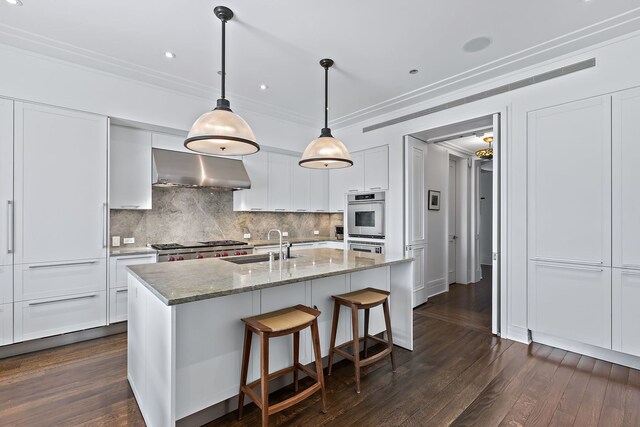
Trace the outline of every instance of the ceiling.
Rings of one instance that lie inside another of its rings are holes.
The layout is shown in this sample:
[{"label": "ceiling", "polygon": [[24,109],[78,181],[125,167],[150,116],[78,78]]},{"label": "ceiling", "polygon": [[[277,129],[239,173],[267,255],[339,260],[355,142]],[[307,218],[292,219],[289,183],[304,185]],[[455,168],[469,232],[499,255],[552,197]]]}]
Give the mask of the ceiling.
[{"label": "ceiling", "polygon": [[[342,125],[413,102],[424,100],[476,80],[494,77],[621,34],[640,29],[640,11],[638,0],[548,0],[526,1],[500,0],[413,0],[394,4],[380,0],[326,1],[319,2],[292,0],[229,0],[222,3],[234,10],[236,17],[227,26],[227,91],[232,105],[246,107],[320,127],[323,115],[323,71],[318,62],[323,56],[335,59],[335,67],[330,72],[330,119],[333,125]],[[24,0],[21,8],[0,1],[0,42],[214,100],[218,96],[220,60],[220,23],[211,12],[218,2],[199,0]],[[465,43],[480,36],[490,37],[494,43],[479,52],[467,53],[462,48]],[[164,51],[173,51],[178,57],[170,60],[164,57]],[[408,74],[410,69],[419,69],[418,74]],[[262,83],[269,86],[268,90],[259,89]]]}]

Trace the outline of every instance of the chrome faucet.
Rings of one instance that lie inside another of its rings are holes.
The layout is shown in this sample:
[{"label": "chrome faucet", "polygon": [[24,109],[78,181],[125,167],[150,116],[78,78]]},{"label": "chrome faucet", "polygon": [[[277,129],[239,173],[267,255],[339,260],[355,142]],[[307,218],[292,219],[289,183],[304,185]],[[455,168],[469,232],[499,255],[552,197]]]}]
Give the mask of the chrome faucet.
[{"label": "chrome faucet", "polygon": [[282,234],[281,230],[277,229],[272,229],[268,231],[268,234],[267,239],[271,241],[270,236],[272,232],[277,232],[279,235],[279,260],[283,261],[283,248],[282,243],[283,245],[282,238]]}]

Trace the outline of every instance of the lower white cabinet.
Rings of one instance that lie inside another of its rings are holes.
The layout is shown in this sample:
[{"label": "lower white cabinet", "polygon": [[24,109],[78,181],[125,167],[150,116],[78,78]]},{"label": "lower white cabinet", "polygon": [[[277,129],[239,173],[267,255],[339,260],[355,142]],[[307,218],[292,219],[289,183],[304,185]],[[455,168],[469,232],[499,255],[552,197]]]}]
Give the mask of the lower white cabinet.
[{"label": "lower white cabinet", "polygon": [[613,269],[612,306],[613,310],[612,325],[612,349],[618,351],[640,357],[640,310],[638,310],[638,302],[640,302],[640,270],[620,269]]},{"label": "lower white cabinet", "polygon": [[[390,267],[381,267],[383,268],[372,269],[355,272],[350,274],[350,290],[351,292],[369,287],[387,291],[390,291]],[[382,305],[370,309],[369,335],[375,335],[386,330]],[[359,310],[359,329],[361,338],[364,334],[364,310]],[[349,333],[348,338],[352,340],[352,328],[349,316]]]},{"label": "lower white cabinet", "polygon": [[13,302],[13,266],[10,265],[6,266],[0,266],[0,304],[9,303]]},{"label": "lower white cabinet", "polygon": [[529,268],[529,328],[533,331],[608,349],[612,348],[612,329],[611,268],[595,266],[531,261]]},{"label": "lower white cabinet", "polygon": [[[322,357],[326,357],[329,353],[334,305],[334,300],[332,296],[346,293],[348,288],[347,277],[346,275],[335,276],[318,279],[311,282],[311,294],[312,306],[322,313],[318,319],[320,342]],[[336,340],[336,345],[340,345],[347,340],[347,327],[351,325],[350,320],[351,313],[346,307],[342,307],[337,329]]]},{"label": "lower white cabinet", "polygon": [[111,289],[109,291],[109,324],[125,321],[127,320],[128,288],[124,287],[125,288]]},{"label": "lower white cabinet", "polygon": [[101,326],[106,325],[106,292],[102,291],[27,301],[15,302],[14,307],[14,341],[18,342]]},{"label": "lower white cabinet", "polygon": [[14,342],[13,337],[13,304],[9,303],[4,304],[0,304],[0,346],[3,345],[11,344]]},{"label": "lower white cabinet", "polygon": [[99,259],[71,261],[65,262],[46,263],[14,265],[14,301],[26,301],[45,298],[79,294],[85,292],[95,292],[106,291],[106,261],[103,257]]},{"label": "lower white cabinet", "polygon": [[109,283],[109,288],[119,288],[127,286],[128,273],[126,267],[130,265],[134,265],[152,263],[156,263],[156,254],[152,254],[112,256],[109,261],[110,266]]}]

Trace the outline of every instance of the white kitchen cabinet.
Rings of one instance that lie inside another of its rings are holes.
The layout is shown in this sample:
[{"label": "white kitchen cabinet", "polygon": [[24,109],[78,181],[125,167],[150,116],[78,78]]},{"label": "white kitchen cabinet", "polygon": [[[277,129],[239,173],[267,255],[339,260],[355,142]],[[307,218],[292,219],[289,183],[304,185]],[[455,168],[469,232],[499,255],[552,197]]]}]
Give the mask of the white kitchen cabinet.
[{"label": "white kitchen cabinet", "polygon": [[308,210],[311,212],[329,212],[330,209],[329,204],[329,170],[321,170],[307,169],[309,176],[309,191],[307,192],[308,204]]},{"label": "white kitchen cabinet", "polygon": [[191,154],[198,154],[188,149],[184,146],[184,142],[186,138],[186,133],[184,136],[152,132],[151,134],[152,142],[152,147],[154,148],[183,152]]},{"label": "white kitchen cabinet", "polygon": [[529,180],[529,255],[532,260],[554,262],[569,262],[581,264],[611,266],[611,99],[607,95],[531,112],[528,117]]},{"label": "white kitchen cabinet", "polygon": [[[14,228],[13,164],[14,160],[13,127],[13,101],[0,97],[0,212],[0,253],[0,266],[12,265],[15,237]],[[2,301],[1,292],[0,293],[0,302]]]},{"label": "white kitchen cabinet", "polygon": [[68,296],[18,302],[14,303],[14,341],[18,342],[106,325],[106,291],[101,291]]},{"label": "white kitchen cabinet", "polygon": [[622,269],[613,269],[612,302],[612,348],[617,351],[640,357],[640,312],[638,309],[638,303],[640,300],[640,270]]},{"label": "white kitchen cabinet", "polygon": [[156,262],[156,254],[140,254],[136,255],[130,255],[112,256],[109,261],[110,265],[109,284],[110,288],[117,288],[126,287],[128,282],[128,272],[126,267],[130,265],[147,264]]},{"label": "white kitchen cabinet", "polygon": [[234,204],[234,210],[239,211],[265,211],[269,210],[269,153],[264,151],[260,151],[251,155],[243,156],[243,162],[249,176],[251,184],[251,188],[246,190],[241,190],[233,192]]},{"label": "white kitchen cabinet", "polygon": [[612,302],[611,269],[607,267],[530,261],[529,267],[530,281],[529,296],[529,328],[535,332],[539,332],[557,337],[605,348],[611,349],[612,339]]},{"label": "white kitchen cabinet", "polygon": [[[328,356],[329,352],[332,326],[334,303],[333,295],[343,294],[348,292],[346,275],[338,275],[319,279],[311,281],[311,296],[312,306],[322,313],[318,319],[320,344],[322,357]],[[341,312],[336,335],[336,346],[346,342],[348,321],[351,315],[350,310],[343,306]]]},{"label": "white kitchen cabinet", "polygon": [[110,209],[152,209],[152,138],[151,132],[143,130],[111,125],[110,132]]},{"label": "white kitchen cabinet", "polygon": [[109,294],[109,324],[125,321],[127,320],[128,288],[124,287],[125,288],[110,289]]},{"label": "white kitchen cabinet", "polygon": [[[15,264],[48,263],[105,258],[107,250],[107,118],[98,115],[41,105],[15,102]],[[102,280],[106,285],[106,274]]]},{"label": "white kitchen cabinet", "polygon": [[298,157],[289,156],[289,160],[291,164],[291,205],[290,210],[296,212],[302,212],[313,211],[311,208],[311,203],[313,199],[312,195],[316,190],[311,187],[311,174],[312,170],[302,167],[298,165]]},{"label": "white kitchen cabinet", "polygon": [[347,180],[348,167],[341,169],[330,169],[329,174],[330,190],[329,194],[330,212],[344,212],[346,206]]},{"label": "white kitchen cabinet", "polygon": [[[390,290],[390,269],[388,266],[383,268],[372,269],[355,272],[350,274],[350,292],[370,287],[373,288],[388,291]],[[375,335],[386,330],[386,328],[382,306],[382,305],[370,309],[369,335]],[[359,323],[360,337],[364,336],[364,310],[360,310],[359,315]],[[353,338],[351,322],[349,319],[349,331],[348,340]]]},{"label": "white kitchen cabinet", "polygon": [[638,144],[638,120],[640,116],[640,89],[634,89],[614,94],[612,102],[612,163],[613,179],[612,232],[613,236],[612,245],[613,267],[640,269],[640,222],[637,217],[640,210],[640,192],[638,188],[640,181],[640,169],[637,164],[637,160],[640,156],[640,144]]},{"label": "white kitchen cabinet", "polygon": [[6,266],[0,266],[0,304],[9,303],[13,302],[13,266],[10,265]]},{"label": "white kitchen cabinet", "polygon": [[375,190],[383,190],[388,189],[389,168],[388,153],[388,145],[365,150],[364,153],[364,191]]},{"label": "white kitchen cabinet", "polygon": [[365,187],[365,153],[361,151],[359,152],[350,153],[353,161],[353,166],[344,169],[346,182],[345,185],[346,192],[350,193],[363,191]]},{"label": "white kitchen cabinet", "polygon": [[292,172],[292,167],[291,156],[278,153],[268,153],[268,205],[270,211],[276,211],[285,212],[291,210]]},{"label": "white kitchen cabinet", "polygon": [[13,335],[13,305],[11,302],[6,304],[0,304],[0,346],[5,345],[11,344],[14,342]]}]

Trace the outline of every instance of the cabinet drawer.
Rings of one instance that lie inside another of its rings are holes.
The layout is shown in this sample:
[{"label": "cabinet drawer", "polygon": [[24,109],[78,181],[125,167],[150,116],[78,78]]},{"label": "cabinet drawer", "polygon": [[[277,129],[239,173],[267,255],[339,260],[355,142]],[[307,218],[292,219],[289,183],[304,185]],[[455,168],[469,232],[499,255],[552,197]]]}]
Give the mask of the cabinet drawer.
[{"label": "cabinet drawer", "polygon": [[13,272],[13,266],[0,266],[0,304],[9,303],[13,302],[13,282],[12,278]]},{"label": "cabinet drawer", "polygon": [[101,326],[106,325],[106,292],[102,291],[61,297],[19,302],[14,303],[14,322],[15,342],[18,342]]},{"label": "cabinet drawer", "polygon": [[109,324],[125,321],[127,320],[128,288],[124,288],[114,289],[110,289],[109,314]]},{"label": "cabinet drawer", "polygon": [[122,257],[110,257],[110,276],[109,280],[110,284],[110,288],[126,287],[128,283],[127,280],[127,272],[126,268],[128,265],[132,265],[152,263],[156,262],[156,254],[150,254],[146,255],[137,255]]},{"label": "cabinet drawer", "polygon": [[56,297],[94,291],[95,292],[106,291],[106,260],[102,258],[91,260],[74,261],[55,263],[47,263],[16,265],[14,269],[14,301],[25,301],[43,298]]},{"label": "cabinet drawer", "polygon": [[5,345],[13,343],[13,304],[9,303],[10,304],[0,304],[0,345]]}]

